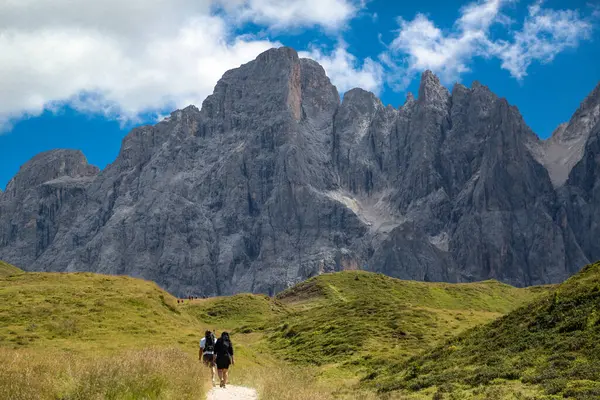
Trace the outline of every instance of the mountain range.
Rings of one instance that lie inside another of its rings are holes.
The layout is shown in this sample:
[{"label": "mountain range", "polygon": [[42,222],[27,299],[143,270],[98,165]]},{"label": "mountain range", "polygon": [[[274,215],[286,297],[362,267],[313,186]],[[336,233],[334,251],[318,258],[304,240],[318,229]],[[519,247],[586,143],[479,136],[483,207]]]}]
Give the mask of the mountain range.
[{"label": "mountain range", "polygon": [[428,281],[467,282],[493,278],[519,287],[561,282],[600,255],[600,185],[600,84],[590,93],[568,123],[560,125],[549,139],[541,140],[527,125],[517,109],[476,81],[470,89],[458,83],[449,92],[431,71],[423,72],[417,97],[409,94],[402,107],[385,106],[373,93],[354,88],[341,97],[318,62],[299,57],[294,49],[283,47],[261,53],[255,60],[225,73],[200,109],[192,106],[176,111],[156,125],[135,128],[124,138],[118,158],[102,171],[88,163],[81,151],[55,150],[39,154],[24,165],[0,195],[0,259],[36,271],[85,271],[128,275],[153,280],[176,295],[222,295],[245,292],[273,294],[311,276],[338,270],[363,269],[399,278]]}]

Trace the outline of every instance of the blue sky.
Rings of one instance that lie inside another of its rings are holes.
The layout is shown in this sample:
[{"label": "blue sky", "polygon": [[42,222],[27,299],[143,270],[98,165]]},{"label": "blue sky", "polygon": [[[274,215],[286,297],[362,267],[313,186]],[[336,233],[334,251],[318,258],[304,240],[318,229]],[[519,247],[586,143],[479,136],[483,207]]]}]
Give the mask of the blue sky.
[{"label": "blue sky", "polygon": [[520,109],[527,123],[542,137],[547,137],[558,124],[567,120],[585,97],[600,81],[600,3],[596,0],[480,0],[476,1],[302,0],[131,0],[80,1],[54,0],[51,6],[43,0],[0,3],[0,52],[4,57],[0,70],[0,146],[3,156],[0,160],[0,188],[4,188],[22,164],[39,152],[56,148],[81,149],[92,163],[102,168],[115,159],[122,139],[133,126],[156,122],[162,116],[190,104],[200,105],[224,71],[248,61],[269,47],[285,44],[320,62],[341,93],[357,85],[377,93],[385,104],[402,105],[408,90],[417,93],[419,76],[424,69],[432,69],[449,89],[457,81],[469,86],[476,79]]}]

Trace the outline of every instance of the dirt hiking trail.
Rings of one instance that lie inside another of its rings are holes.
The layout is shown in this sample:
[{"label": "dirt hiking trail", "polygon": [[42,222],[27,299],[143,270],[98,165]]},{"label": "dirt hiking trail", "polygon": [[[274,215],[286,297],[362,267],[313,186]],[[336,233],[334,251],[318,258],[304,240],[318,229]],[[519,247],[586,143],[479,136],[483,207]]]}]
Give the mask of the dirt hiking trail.
[{"label": "dirt hiking trail", "polygon": [[207,400],[259,400],[255,389],[245,387],[229,385],[225,388],[215,387],[209,392],[207,396]]}]

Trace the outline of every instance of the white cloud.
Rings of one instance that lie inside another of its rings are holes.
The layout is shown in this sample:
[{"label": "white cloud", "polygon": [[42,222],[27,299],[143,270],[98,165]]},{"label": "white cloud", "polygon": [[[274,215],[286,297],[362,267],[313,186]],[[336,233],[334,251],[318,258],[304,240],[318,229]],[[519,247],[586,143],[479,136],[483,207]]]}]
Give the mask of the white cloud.
[{"label": "white cloud", "polygon": [[[461,10],[462,14],[455,24],[454,31],[447,34],[440,29],[425,15],[419,14],[410,22],[399,17],[400,32],[390,45],[391,55],[401,55],[404,59],[399,74],[401,79],[398,83],[402,86],[406,86],[417,72],[429,69],[439,74],[442,81],[449,82],[456,80],[463,73],[469,71],[469,64],[475,56],[484,54],[489,28],[499,17],[503,0],[488,0],[482,3],[473,3],[468,5]],[[395,65],[393,61],[388,54],[384,60],[388,64]]]},{"label": "white cloud", "polygon": [[[129,52],[130,45],[119,42],[119,36],[111,37],[92,30],[62,29],[48,29],[29,32],[11,32],[0,36],[0,54],[7,55],[0,64],[0,114],[17,116],[24,112],[35,114],[41,112],[51,102],[61,101],[70,102],[79,109],[89,111],[104,111],[111,115],[119,114],[132,117],[147,110],[198,104],[210,93],[223,72],[252,59],[259,53],[273,46],[273,42],[238,39],[229,43],[227,29],[222,19],[209,16],[202,16],[189,21],[173,36],[135,43],[138,47]],[[95,93],[91,97],[81,93]]]},{"label": "white cloud", "polygon": [[190,16],[207,15],[211,5],[211,0],[75,0],[2,0],[0,4],[0,31],[18,30],[27,32],[41,30],[63,30],[69,27],[77,27],[83,30],[97,32],[103,35],[117,36],[121,39],[131,39],[154,37],[166,34],[173,34],[173,28],[185,22]]},{"label": "white cloud", "polygon": [[523,29],[515,34],[512,42],[498,42],[493,45],[493,53],[502,60],[502,68],[508,70],[513,77],[521,79],[527,75],[527,70],[533,61],[537,60],[544,63],[552,61],[556,55],[568,48],[576,48],[580,41],[590,37],[592,26],[589,21],[582,19],[577,11],[569,10],[557,10],[543,9],[540,2],[529,7],[529,14],[524,23]]},{"label": "white cloud", "polygon": [[461,10],[462,16],[457,20],[457,25],[460,30],[464,32],[479,31],[486,32],[492,24],[499,21],[506,22],[508,18],[500,13],[500,9],[502,5],[510,2],[512,0],[486,0],[479,3],[471,3],[463,7]]},{"label": "white cloud", "polygon": [[378,94],[383,87],[384,75],[383,67],[378,63],[369,58],[365,59],[361,64],[356,57],[348,52],[342,44],[329,54],[325,54],[317,49],[313,49],[307,52],[301,52],[299,56],[310,58],[315,60],[321,64],[332,81],[340,92],[343,93],[353,88],[359,87]]},{"label": "white cloud", "polygon": [[[471,3],[461,9],[461,14],[449,32],[442,31],[426,15],[418,14],[413,20],[397,19],[400,26],[398,34],[389,46],[389,51],[380,56],[381,60],[390,70],[390,81],[394,86],[406,87],[417,73],[429,69],[438,74],[443,82],[450,83],[459,79],[461,74],[470,71],[470,65],[475,57],[499,57],[502,61],[502,68],[507,69],[514,77],[519,79],[525,76],[527,68],[535,60],[546,62],[550,61],[565,48],[577,46],[580,40],[587,38],[591,27],[590,22],[579,15],[576,11],[568,10],[559,11],[544,9],[541,2],[536,3],[529,8],[529,16],[525,19],[522,29],[517,31],[509,30],[514,21],[501,12],[502,8],[515,0],[486,0],[478,2]],[[506,29],[509,40],[494,40],[491,36],[490,31],[493,25],[501,25]]]},{"label": "white cloud", "polygon": [[326,7],[318,7],[314,0],[285,0],[287,4],[268,0],[252,0],[240,2],[238,9],[230,9],[231,14],[213,13],[216,0],[5,0],[0,2],[0,118],[0,126],[25,115],[35,115],[61,104],[69,104],[81,110],[104,113],[116,118],[134,118],[139,115],[194,104],[199,106],[225,71],[253,59],[261,52],[280,43],[247,35],[235,36],[235,23],[241,16],[270,28],[292,27],[317,25],[330,29],[340,28],[355,12],[356,6],[348,0],[318,0]]},{"label": "white cloud", "polygon": [[351,0],[218,0],[221,6],[232,16],[240,21],[249,21],[267,25],[273,29],[282,29],[292,27],[303,27],[319,25],[328,29],[338,29],[354,16],[362,5]]}]

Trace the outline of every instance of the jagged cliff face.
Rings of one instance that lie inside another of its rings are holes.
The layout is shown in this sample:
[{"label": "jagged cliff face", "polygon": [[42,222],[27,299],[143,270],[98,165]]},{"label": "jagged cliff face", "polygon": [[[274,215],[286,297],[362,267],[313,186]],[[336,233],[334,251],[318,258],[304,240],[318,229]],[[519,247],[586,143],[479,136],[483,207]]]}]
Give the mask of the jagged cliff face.
[{"label": "jagged cliff face", "polygon": [[66,230],[73,222],[79,208],[85,201],[85,191],[98,173],[98,168],[89,165],[81,151],[58,150],[51,152],[39,154],[23,166],[18,173],[9,183],[4,193],[0,193],[0,252],[5,259],[19,260],[22,265],[36,265],[36,260],[44,255],[53,239],[60,232]]},{"label": "jagged cliff face", "polygon": [[470,89],[457,84],[450,94],[429,71],[423,74],[417,100],[410,95],[401,108],[385,107],[373,94],[357,88],[346,93],[341,104],[338,93],[317,62],[299,58],[294,49],[283,48],[266,51],[254,61],[226,73],[199,110],[193,106],[177,111],[159,125],[136,128],[124,139],[119,157],[101,173],[86,163],[82,153],[62,150],[41,154],[25,165],[0,196],[0,259],[34,270],[85,271],[130,275],[152,279],[176,294],[218,295],[244,291],[274,293],[315,274],[343,269],[363,268],[406,279],[455,282],[495,278],[519,286],[562,281],[590,260],[600,258],[600,246],[592,239],[600,225],[598,181],[599,90],[594,91],[569,123],[561,127],[550,141],[540,142],[525,124],[518,111],[477,82]]}]

